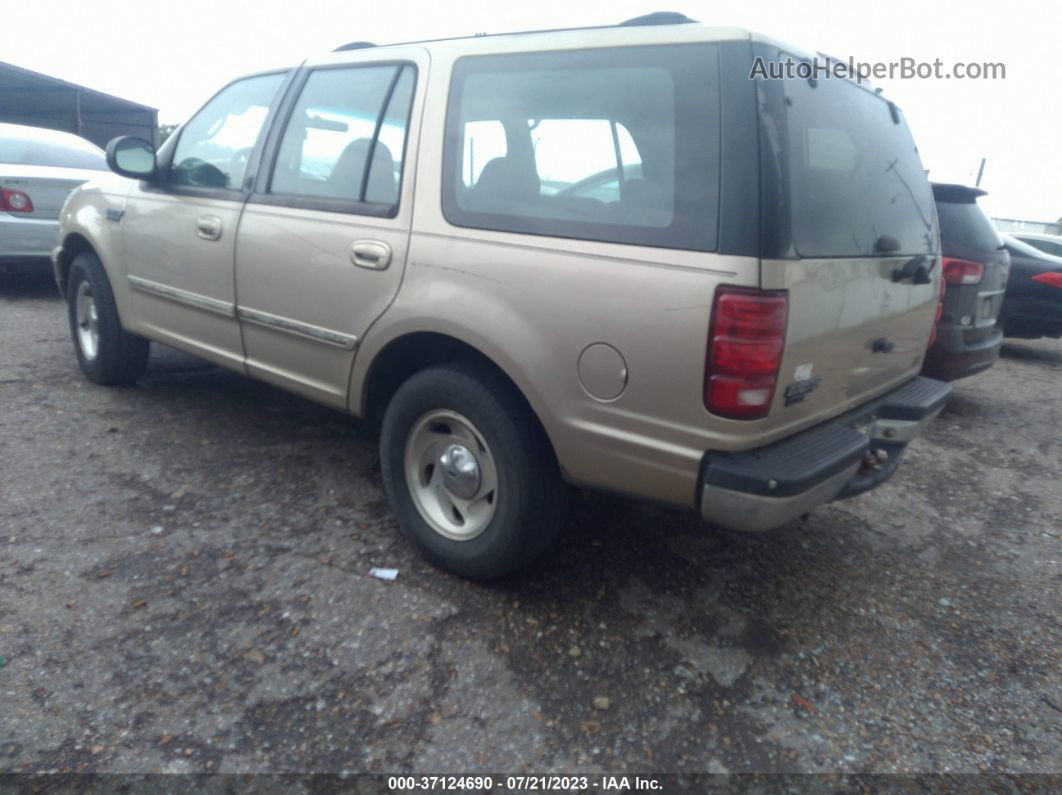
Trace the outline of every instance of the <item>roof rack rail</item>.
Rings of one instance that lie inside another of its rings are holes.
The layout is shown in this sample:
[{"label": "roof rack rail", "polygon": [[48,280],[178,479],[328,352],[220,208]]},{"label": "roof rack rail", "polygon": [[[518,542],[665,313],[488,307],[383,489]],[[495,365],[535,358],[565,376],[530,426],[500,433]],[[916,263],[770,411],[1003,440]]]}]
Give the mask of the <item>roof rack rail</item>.
[{"label": "roof rack rail", "polygon": [[666,25],[696,23],[697,21],[679,12],[669,11],[658,11],[632,18],[619,23],[616,27],[633,26]]},{"label": "roof rack rail", "polygon": [[356,50],[376,47],[376,43],[365,41],[355,41],[340,46],[334,49],[333,52],[339,52]]},{"label": "roof rack rail", "polygon": [[[549,33],[602,30],[618,27],[646,26],[697,23],[697,21],[679,12],[667,11],[659,11],[635,17],[613,25],[601,25],[565,28],[513,31],[494,33],[479,32],[472,35],[408,41],[391,43],[384,46],[420,44],[488,37],[540,34]],[[333,53],[378,46],[370,42],[352,42],[336,48]]]}]

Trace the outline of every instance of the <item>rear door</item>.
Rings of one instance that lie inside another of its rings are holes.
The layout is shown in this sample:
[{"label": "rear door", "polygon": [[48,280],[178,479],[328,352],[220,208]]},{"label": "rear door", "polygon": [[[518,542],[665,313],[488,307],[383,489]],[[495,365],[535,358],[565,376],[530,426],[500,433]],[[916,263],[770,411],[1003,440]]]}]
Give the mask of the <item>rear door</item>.
[{"label": "rear door", "polygon": [[760,80],[764,195],[764,255],[760,282],[765,289],[783,289],[789,292],[789,318],[785,350],[769,424],[789,424],[834,413],[872,398],[918,373],[931,332],[939,296],[939,243],[931,191],[910,133],[899,111],[869,88],[843,79]]},{"label": "rear door", "polygon": [[427,56],[420,48],[389,52],[390,60],[325,65],[307,68],[294,88],[269,143],[269,155],[241,219],[236,252],[237,312],[250,374],[328,404],[345,408],[354,351],[371,323],[389,306],[400,284],[406,260],[411,212],[414,140],[407,143],[415,90],[427,73]]}]

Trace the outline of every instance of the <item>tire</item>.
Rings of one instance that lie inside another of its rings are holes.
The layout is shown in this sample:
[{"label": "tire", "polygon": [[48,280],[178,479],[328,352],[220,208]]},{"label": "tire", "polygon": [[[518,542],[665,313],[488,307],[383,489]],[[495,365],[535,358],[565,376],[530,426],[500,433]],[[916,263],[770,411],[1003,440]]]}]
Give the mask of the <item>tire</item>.
[{"label": "tire", "polygon": [[429,561],[453,574],[476,580],[492,579],[514,571],[544,554],[557,538],[565,517],[570,494],[545,433],[522,397],[504,379],[485,368],[456,363],[428,368],[410,377],[396,392],[384,415],[379,443],[384,486],[402,528]]},{"label": "tire", "polygon": [[71,266],[67,283],[68,317],[75,350],[81,370],[89,381],[103,385],[124,385],[133,383],[145,373],[149,354],[149,341],[143,338],[126,332],[121,325],[111,287],[99,258],[93,253],[85,252],[76,257]]}]

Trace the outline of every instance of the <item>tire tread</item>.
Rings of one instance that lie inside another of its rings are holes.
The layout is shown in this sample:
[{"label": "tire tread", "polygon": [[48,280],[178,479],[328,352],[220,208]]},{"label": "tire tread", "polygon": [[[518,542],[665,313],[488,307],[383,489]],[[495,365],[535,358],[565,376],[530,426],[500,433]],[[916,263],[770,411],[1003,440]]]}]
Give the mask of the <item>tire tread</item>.
[{"label": "tire tread", "polygon": [[[70,268],[67,287],[69,323],[78,360],[84,374],[91,381],[98,384],[115,386],[132,384],[140,378],[146,370],[151,346],[147,339],[127,332],[122,326],[111,286],[101,262],[94,253],[84,252],[75,258]],[[75,303],[78,285],[82,279],[88,281],[93,293],[99,317],[99,344],[96,357],[90,361],[83,356],[77,338]]]},{"label": "tire tread", "polygon": [[[413,375],[397,390],[385,414],[380,442],[385,487],[404,531],[431,562],[448,571],[470,579],[494,579],[517,569],[544,555],[557,538],[567,512],[570,491],[560,475],[558,464],[545,432],[522,396],[502,376],[474,363],[455,362],[432,366]],[[489,427],[479,427],[490,443],[499,469],[504,464],[499,455],[506,455],[513,475],[510,494],[505,499],[517,506],[511,511],[501,506],[482,537],[467,542],[444,539],[424,521],[409,495],[405,480],[403,455],[408,426],[430,406],[474,413],[479,416],[469,419]],[[502,538],[476,543],[493,532]],[[496,522],[508,523],[499,529],[494,527]]]}]

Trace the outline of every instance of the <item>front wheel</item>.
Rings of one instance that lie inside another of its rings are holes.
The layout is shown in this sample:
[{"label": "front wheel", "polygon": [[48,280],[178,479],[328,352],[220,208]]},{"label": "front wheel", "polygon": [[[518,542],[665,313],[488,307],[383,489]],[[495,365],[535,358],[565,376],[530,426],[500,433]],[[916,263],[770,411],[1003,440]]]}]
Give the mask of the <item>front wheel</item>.
[{"label": "front wheel", "polygon": [[398,390],[385,413],[380,442],[384,485],[402,528],[428,559],[445,570],[471,579],[490,579],[509,573],[543,554],[556,539],[565,516],[569,494],[547,438],[526,403],[505,380],[484,368],[456,364],[429,368],[411,377]]},{"label": "front wheel", "polygon": [[146,339],[126,332],[120,322],[112,290],[101,262],[95,254],[86,252],[77,256],[72,263],[67,282],[68,317],[76,354],[82,371],[88,380],[102,385],[119,385],[133,383],[145,372],[149,353],[149,343]]}]

